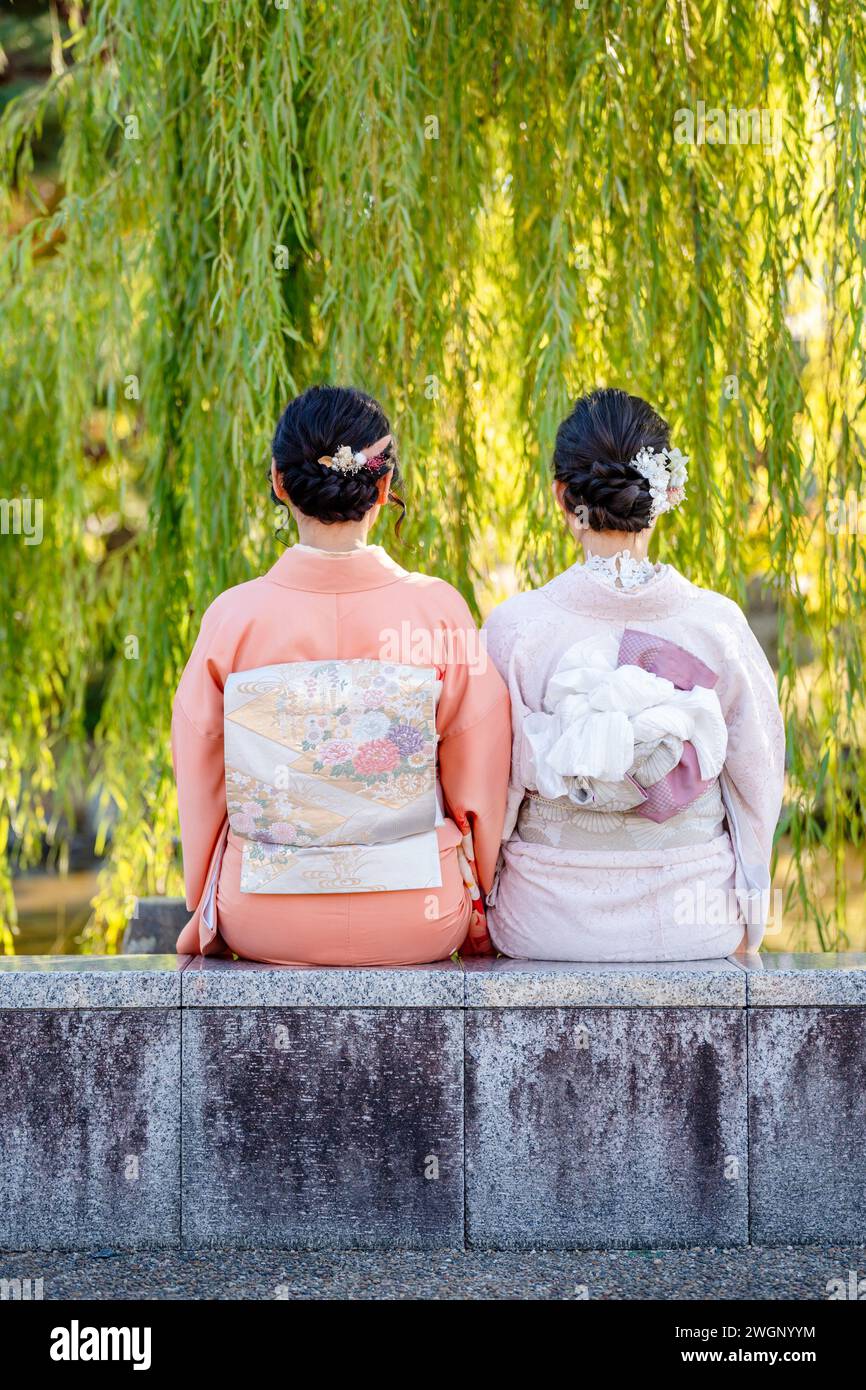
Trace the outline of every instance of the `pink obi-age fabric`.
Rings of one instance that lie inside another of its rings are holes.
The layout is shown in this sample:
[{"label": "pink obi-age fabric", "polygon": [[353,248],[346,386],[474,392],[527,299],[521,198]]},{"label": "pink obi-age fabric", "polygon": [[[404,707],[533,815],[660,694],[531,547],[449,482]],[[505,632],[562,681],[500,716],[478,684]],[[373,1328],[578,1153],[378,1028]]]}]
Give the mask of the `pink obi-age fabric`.
[{"label": "pink obi-age fabric", "polygon": [[656,783],[644,788],[645,800],[635,808],[635,813],[656,823],[662,823],[683,811],[702,795],[713,783],[713,779],[701,780],[696,751],[691,743],[685,742],[679,764]]},{"label": "pink obi-age fabric", "polygon": [[[713,689],[719,678],[705,663],[675,643],[657,635],[626,628],[621,639],[617,666],[634,665],[672,683],[677,689],[690,690],[697,686]],[[646,798],[635,809],[635,813],[660,824],[678,814],[691,804],[711,786],[713,779],[703,780],[700,776],[697,754],[691,743],[685,742],[680,763],[657,783],[641,789]]]},{"label": "pink obi-age fabric", "polygon": [[669,680],[678,689],[688,690],[698,686],[712,689],[717,685],[718,677],[705,663],[688,651],[667,639],[648,632],[626,628],[620,641],[618,665],[636,665],[660,678]]}]

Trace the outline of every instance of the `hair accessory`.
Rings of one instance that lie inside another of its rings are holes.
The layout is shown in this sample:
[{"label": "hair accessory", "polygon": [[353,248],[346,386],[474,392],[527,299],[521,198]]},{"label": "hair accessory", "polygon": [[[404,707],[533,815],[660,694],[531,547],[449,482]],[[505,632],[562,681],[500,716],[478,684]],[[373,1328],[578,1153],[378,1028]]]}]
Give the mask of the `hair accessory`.
[{"label": "hair accessory", "polygon": [[677,448],[656,451],[651,448],[643,448],[628,464],[649,481],[651,498],[650,520],[674,508],[684,499],[689,458]]},{"label": "hair accessory", "polygon": [[364,450],[354,451],[347,445],[340,445],[332,456],[320,456],[317,461],[321,464],[347,475],[355,474],[364,469],[376,472],[384,462],[383,453],[391,441],[391,436],[387,435]]}]

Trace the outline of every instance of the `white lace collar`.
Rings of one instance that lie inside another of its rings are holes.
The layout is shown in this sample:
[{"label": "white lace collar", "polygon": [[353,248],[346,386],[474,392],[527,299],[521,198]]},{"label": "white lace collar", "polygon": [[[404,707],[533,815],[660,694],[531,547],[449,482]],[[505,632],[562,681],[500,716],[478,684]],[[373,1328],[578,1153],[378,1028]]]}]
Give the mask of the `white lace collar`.
[{"label": "white lace collar", "polygon": [[611,556],[590,555],[581,567],[585,572],[609,586],[618,589],[631,590],[641,586],[656,578],[661,571],[661,565],[654,564],[647,559],[635,560],[628,549],[624,549]]}]

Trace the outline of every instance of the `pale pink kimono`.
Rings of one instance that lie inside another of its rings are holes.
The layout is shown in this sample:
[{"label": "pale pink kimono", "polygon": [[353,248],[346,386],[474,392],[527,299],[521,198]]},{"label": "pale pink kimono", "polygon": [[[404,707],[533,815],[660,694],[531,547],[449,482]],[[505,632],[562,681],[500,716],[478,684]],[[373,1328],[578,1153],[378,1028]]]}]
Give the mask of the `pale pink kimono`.
[{"label": "pale pink kimono", "polygon": [[[482,650],[471,614],[459,593],[444,581],[405,571],[376,545],[334,555],[298,545],[287,550],[265,576],[223,592],[208,609],[174,700],[172,746],[177,785],[187,903],[193,915],[177,942],[178,953],[234,953],[245,958],[278,963],[385,965],[428,962],[447,958],[455,950],[490,950],[485,923],[466,881],[466,862],[471,854],[482,892],[490,886],[501,839],[509,771],[510,717],[507,689]],[[395,633],[399,660],[409,665],[435,665],[442,686],[436,709],[437,771],[445,819],[437,828],[442,884],[433,894],[422,889],[308,894],[241,893],[242,845],[228,826],[224,759],[223,688],[230,673],[286,663],[395,657]]]},{"label": "pale pink kimono", "polygon": [[[727,597],[696,587],[669,565],[644,584],[630,589],[616,588],[578,564],[539,589],[512,597],[492,613],[485,626],[489,654],[508,683],[512,704],[514,747],[501,867],[489,900],[488,921],[495,946],[515,957],[590,961],[699,959],[724,956],[741,947],[757,950],[772,903],[769,868],[773,837],[781,806],[784,772],[784,730],[772,671],[740,608]],[[635,849],[576,848],[522,839],[516,825],[525,795],[534,788],[523,725],[527,714],[542,711],[547,685],[564,652],[574,644],[612,630],[619,640],[626,629],[665,638],[707,666],[718,677],[715,689],[727,729],[727,749],[718,781],[724,815],[719,834],[689,843],[688,809],[680,813],[676,846],[664,846],[664,826],[659,829],[658,847]]]}]

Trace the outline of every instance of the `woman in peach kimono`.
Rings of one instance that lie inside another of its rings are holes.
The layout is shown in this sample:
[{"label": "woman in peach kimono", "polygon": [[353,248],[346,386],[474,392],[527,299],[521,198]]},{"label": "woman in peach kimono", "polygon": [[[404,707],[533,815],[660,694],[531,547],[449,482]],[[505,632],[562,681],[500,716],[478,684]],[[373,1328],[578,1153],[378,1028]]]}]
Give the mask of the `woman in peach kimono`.
[{"label": "woman in peach kimono", "polygon": [[288,404],[275,432],[271,475],[274,493],[294,514],[300,537],[264,576],[221,593],[208,609],[175,697],[172,736],[188,907],[194,914],[178,939],[178,952],[227,953],[264,962],[339,965],[393,965],[444,960],[456,950],[490,950],[482,903],[496,863],[504,816],[510,754],[510,714],[506,686],[490,663],[464,599],[446,582],[407,571],[366,539],[380,509],[392,496],[398,461],[388,421],[377,401],[354,389],[315,386]]},{"label": "woman in peach kimono", "polygon": [[770,855],[783,793],[784,735],[773,673],[741,610],[729,598],[694,585],[670,564],[652,564],[646,556],[656,518],[684,500],[687,458],[671,445],[668,426],[647,403],[620,390],[598,390],[581,399],[557,432],[554,493],[567,525],[582,547],[585,558],[541,588],[510,598],[491,615],[486,626],[489,654],[509,684],[513,716],[513,760],[501,871],[489,897],[492,940],[501,951],[515,957],[594,961],[720,958],[742,947],[757,949],[770,911]]}]

